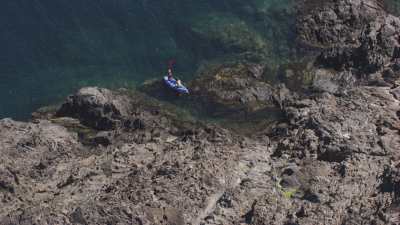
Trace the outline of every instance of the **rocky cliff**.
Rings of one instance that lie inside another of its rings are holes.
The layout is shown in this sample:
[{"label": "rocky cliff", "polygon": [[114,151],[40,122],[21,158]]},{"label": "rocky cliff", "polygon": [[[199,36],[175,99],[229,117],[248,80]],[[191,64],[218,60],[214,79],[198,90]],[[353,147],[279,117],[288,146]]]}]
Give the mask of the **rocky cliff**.
[{"label": "rocky cliff", "polygon": [[[265,66],[246,63],[216,66],[200,72],[200,76],[190,84],[195,94],[183,102],[197,110],[209,106],[218,110],[203,110],[213,116],[220,111],[228,119],[221,122],[200,119],[179,111],[172,105],[156,98],[157,94],[122,89],[113,91],[94,87],[84,88],[69,97],[58,109],[37,111],[31,122],[19,122],[8,119],[0,120],[0,224],[188,224],[308,224],[400,224],[400,86],[399,48],[400,44],[400,19],[389,14],[374,1],[336,0],[318,4],[313,1],[305,1],[297,20],[299,45],[315,54],[315,59],[302,69],[292,66],[282,68],[282,83],[272,83],[264,76],[268,71]],[[252,124],[235,130],[232,125],[239,123],[238,118],[229,116],[242,110],[246,111],[244,121],[254,120]],[[304,81],[307,75],[307,82],[301,83],[301,88],[293,88],[293,81]],[[277,111],[281,114],[271,122],[271,113]]]}]

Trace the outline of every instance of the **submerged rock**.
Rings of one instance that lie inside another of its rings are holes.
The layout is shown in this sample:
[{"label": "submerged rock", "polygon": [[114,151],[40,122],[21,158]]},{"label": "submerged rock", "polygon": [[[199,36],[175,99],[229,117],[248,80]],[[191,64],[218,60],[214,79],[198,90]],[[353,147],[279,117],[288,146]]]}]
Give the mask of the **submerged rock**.
[{"label": "submerged rock", "polygon": [[260,32],[256,30],[249,24],[238,16],[233,14],[211,12],[208,14],[198,16],[190,19],[188,24],[182,28],[187,32],[183,32],[182,43],[190,46],[197,55],[208,58],[216,58],[216,56],[224,56],[234,55],[257,59],[263,59],[269,54],[269,50],[271,47],[269,41]]},{"label": "submerged rock", "polygon": [[211,67],[204,71],[201,71],[196,79],[192,82],[190,86],[194,96],[206,105],[209,112],[213,114],[225,114],[243,112],[252,112],[263,109],[269,106],[273,106],[272,102],[273,90],[274,90],[272,86],[266,82],[263,76],[264,74],[265,66],[256,64],[243,64],[239,63],[234,65],[219,65]]}]

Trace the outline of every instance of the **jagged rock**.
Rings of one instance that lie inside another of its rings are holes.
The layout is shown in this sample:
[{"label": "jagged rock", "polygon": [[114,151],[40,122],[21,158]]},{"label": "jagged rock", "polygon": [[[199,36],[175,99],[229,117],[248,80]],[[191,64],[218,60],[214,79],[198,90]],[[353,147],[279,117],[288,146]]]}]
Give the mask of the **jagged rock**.
[{"label": "jagged rock", "polygon": [[[188,103],[197,106],[202,100],[209,106],[219,106],[214,112],[221,110],[236,112],[243,109],[257,111],[271,105],[280,110],[285,117],[262,130],[244,134],[225,128],[226,124],[211,123],[199,120],[188,120],[165,104],[137,92],[112,91],[98,88],[85,88],[69,98],[56,114],[77,118],[55,117],[53,113],[38,113],[34,122],[18,122],[8,119],[0,120],[0,224],[208,224],[212,225],[221,224],[300,224],[304,225],[341,224],[382,224],[398,223],[399,210],[400,106],[398,84],[399,60],[394,58],[389,65],[364,77],[356,77],[359,68],[350,63],[348,69],[334,71],[327,65],[319,64],[317,69],[311,64],[305,71],[313,73],[306,90],[291,91],[283,85],[272,86],[264,80],[264,66],[242,63],[218,66],[205,71],[192,85],[196,97],[187,98]],[[325,30],[328,35],[320,40],[309,33],[309,41],[323,41],[320,43],[347,42],[354,35],[364,35],[357,30],[367,16],[369,23],[384,17],[370,18],[372,11],[356,12],[355,22],[349,21],[356,6],[364,10],[361,1],[340,0],[322,3],[322,7],[310,8],[311,18],[324,19],[325,16],[313,17],[318,10],[335,14],[343,24],[337,27],[338,32],[351,32],[344,39],[334,37],[336,31]],[[364,55],[370,65],[388,56],[380,50],[390,49],[398,43],[389,41],[385,44],[379,43]],[[83,124],[98,129],[106,129],[111,131],[100,131],[92,129],[88,137],[97,139],[98,144],[86,144],[87,139],[79,137],[80,130],[85,128]],[[364,43],[361,38],[350,48],[349,61],[353,56],[353,47]],[[283,70],[293,70],[287,74],[295,76],[302,73],[289,66]]]},{"label": "jagged rock", "polygon": [[360,44],[359,38],[367,23],[373,21],[376,17],[384,15],[385,13],[378,1],[374,0],[360,1],[362,0],[328,0],[323,2],[312,0],[305,0],[300,3],[297,25],[298,35],[299,41],[307,45],[310,45],[319,48],[326,48],[333,47],[337,45],[351,46]]},{"label": "jagged rock", "polygon": [[92,142],[97,145],[100,145],[107,146],[111,144],[112,144],[112,136],[113,134],[109,132],[103,132],[105,131],[97,133],[92,139]]},{"label": "jagged rock", "polygon": [[311,1],[305,1],[303,6],[304,16],[300,17],[298,22],[299,38],[303,44],[319,47],[324,49],[317,59],[317,64],[333,68],[337,70],[350,69],[348,68],[357,69],[359,73],[371,74],[381,70],[388,66],[400,57],[399,51],[400,47],[400,19],[392,15],[386,13],[380,1],[372,0],[364,1],[339,0],[341,1],[328,1],[315,7],[309,7]]},{"label": "jagged rock", "polygon": [[[380,143],[382,139],[377,130],[379,127],[388,126],[378,118],[386,118],[391,121],[387,123],[397,127],[398,119],[396,114],[400,109],[397,101],[390,93],[390,89],[386,88],[358,88],[358,90],[353,90],[346,96],[339,98],[329,94],[324,94],[318,97],[314,100],[308,99],[304,99],[287,104],[284,108],[290,122],[296,126],[300,124],[307,124],[307,130],[302,131],[304,139],[309,139],[307,142],[300,145],[290,144],[294,148],[307,150],[304,152],[299,150],[292,152],[303,156],[316,154],[316,157],[325,160],[341,161],[347,158],[347,154],[361,151],[370,154],[385,155],[389,152],[394,152],[397,147],[393,141],[390,146],[384,147]],[[320,140],[314,145],[318,148],[310,148],[310,144],[315,142],[315,137]],[[395,133],[391,132],[385,135],[391,135],[390,139],[395,138]],[[357,130],[357,136],[352,136],[353,131]],[[368,147],[362,143],[371,142]],[[357,98],[357,102],[352,101],[353,98]],[[381,104],[385,104],[385,108],[382,108]],[[371,104],[376,107],[367,107]]]},{"label": "jagged rock", "polygon": [[77,118],[81,120],[83,124],[101,130],[109,130],[114,128],[121,123],[124,117],[127,117],[132,109],[129,103],[129,98],[123,95],[114,95],[110,90],[90,87],[88,88],[84,88],[80,90],[74,95],[69,96],[66,101],[57,112],[57,116],[65,117],[65,116]]},{"label": "jagged rock", "polygon": [[[121,224],[128,224],[134,222],[138,224],[185,224],[190,221],[202,220],[211,213],[205,204],[206,199],[210,199],[209,206],[215,205],[212,195],[229,186],[235,179],[225,177],[226,173],[231,173],[232,162],[225,159],[234,159],[238,153],[232,149],[239,150],[242,139],[228,131],[214,126],[205,126],[180,120],[175,123],[175,115],[169,114],[154,104],[150,109],[148,103],[136,108],[134,116],[130,117],[133,125],[126,128],[112,131],[114,135],[103,132],[98,133],[96,137],[106,137],[108,146],[100,145],[86,145],[80,142],[74,129],[69,130],[57,124],[76,124],[76,120],[65,118],[55,118],[50,121],[37,119],[37,124],[4,120],[0,121],[1,166],[0,175],[2,179],[0,194],[3,205],[0,210],[0,224],[15,224],[22,219],[28,224],[51,222],[65,224],[87,223],[104,224],[112,220]],[[140,95],[133,95],[128,103],[141,99]],[[119,100],[121,93],[108,91]],[[8,191],[3,195],[3,186]],[[19,209],[15,208],[13,204],[19,204]],[[155,199],[165,199],[164,203]]]},{"label": "jagged rock", "polygon": [[[111,220],[121,224],[135,223],[140,224],[235,224],[239,223],[264,224],[296,223],[301,224],[323,224],[358,223],[372,220],[379,224],[387,223],[396,213],[393,205],[385,203],[397,199],[391,190],[380,191],[379,187],[397,187],[396,173],[386,169],[392,158],[399,158],[399,104],[390,88],[376,87],[363,87],[352,89],[343,86],[347,93],[334,95],[326,92],[314,92],[311,96],[297,95],[282,87],[278,89],[274,98],[286,116],[270,136],[261,138],[255,133],[248,137],[242,137],[229,130],[213,125],[183,121],[165,110],[161,104],[150,103],[138,94],[127,95],[123,93],[108,91],[117,99],[126,96],[130,101],[124,101],[135,109],[124,118],[124,126],[111,131],[97,133],[97,137],[106,142],[100,145],[86,145],[76,136],[77,119],[55,118],[50,121],[38,119],[36,124],[4,120],[0,121],[0,143],[1,159],[0,176],[4,176],[0,196],[6,206],[0,209],[0,223],[11,224],[22,216],[13,204],[25,204],[18,207],[24,211],[23,218],[28,223],[61,222],[67,224],[82,223],[104,224]],[[262,69],[246,74],[259,82],[262,78]]]},{"label": "jagged rock", "polygon": [[14,174],[12,174],[10,170],[4,167],[4,165],[3,165],[1,166],[0,167],[0,190],[12,193],[15,193],[15,187],[13,186],[18,185],[15,183],[18,183],[18,178],[16,178]]},{"label": "jagged rock", "polygon": [[318,60],[319,63],[336,68],[337,69],[353,67],[368,74],[376,72],[389,65],[397,58],[400,56],[399,51],[400,45],[399,41],[400,33],[400,18],[389,15],[378,17],[365,28],[358,38],[361,44],[353,46],[336,46],[324,51]]},{"label": "jagged rock", "polygon": [[270,102],[272,102],[273,89],[271,85],[266,82],[263,78],[264,66],[255,64],[237,64],[235,65],[217,65],[199,73],[198,78],[193,81],[190,86],[194,95],[208,106],[206,107],[209,112],[215,114],[237,113],[241,111],[252,112],[274,105]]},{"label": "jagged rock", "polygon": [[306,64],[301,62],[299,63],[293,63],[284,65],[279,69],[278,76],[279,80],[285,83],[285,84],[290,90],[299,91],[303,91],[309,89],[320,92],[326,92],[334,94],[338,94],[344,92],[349,88],[354,86],[357,80],[350,71],[342,71],[338,72],[330,69],[322,68],[315,68],[310,62]]},{"label": "jagged rock", "polygon": [[166,86],[163,80],[159,79],[153,79],[155,80],[150,80],[145,82],[139,87],[141,91],[145,93],[158,99],[169,100],[167,101],[172,101],[176,100],[178,95],[175,91],[171,89]]}]

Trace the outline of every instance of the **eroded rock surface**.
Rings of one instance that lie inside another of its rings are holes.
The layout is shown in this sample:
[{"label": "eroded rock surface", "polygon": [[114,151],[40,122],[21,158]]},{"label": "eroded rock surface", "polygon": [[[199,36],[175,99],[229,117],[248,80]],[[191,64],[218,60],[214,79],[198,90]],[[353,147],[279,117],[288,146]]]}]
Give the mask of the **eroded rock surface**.
[{"label": "eroded rock surface", "polygon": [[298,21],[299,41],[306,45],[324,49],[320,55],[317,62],[321,65],[338,69],[352,69],[362,73],[371,74],[381,70],[391,64],[397,64],[399,57],[400,18],[389,14],[384,9],[383,1],[372,0],[364,1],[353,0],[327,1],[321,4],[315,3],[315,1],[307,0],[301,8],[302,13]]},{"label": "eroded rock surface", "polygon": [[206,105],[209,105],[208,109],[210,113],[222,114],[237,113],[241,111],[252,112],[262,109],[268,106],[272,106],[272,96],[274,91],[273,87],[264,80],[263,75],[265,69],[265,65],[241,63],[233,65],[221,65],[211,66],[204,71],[200,72],[197,79],[192,82],[190,87],[193,93],[200,102],[205,102]]},{"label": "eroded rock surface", "polygon": [[[0,224],[165,224],[174,225],[195,224],[251,224],[255,225],[274,224],[299,224],[303,225],[330,224],[398,224],[400,216],[399,192],[400,188],[400,100],[397,51],[398,46],[397,19],[380,11],[380,5],[366,5],[375,1],[340,0],[325,2],[309,9],[304,21],[304,40],[323,45],[321,57],[340,43],[345,43],[340,49],[349,49],[345,67],[333,67],[325,63],[308,64],[307,72],[312,78],[303,83],[304,87],[295,91],[287,89],[284,84],[272,85],[264,80],[265,67],[256,64],[242,63],[212,67],[192,83],[193,97],[186,100],[196,109],[200,103],[215,107],[208,111],[213,115],[218,112],[258,111],[270,106],[280,110],[283,118],[258,130],[244,134],[231,129],[223,123],[212,123],[187,116],[165,103],[138,92],[123,90],[113,91],[93,87],[82,89],[69,97],[56,113],[36,113],[33,122],[17,122],[10,119],[0,119]],[[303,81],[303,74],[288,65],[284,70],[288,80]],[[355,53],[363,49],[366,68],[351,63]],[[324,23],[338,25],[327,30],[319,30]],[[371,29],[361,31],[363,25]]]},{"label": "eroded rock surface", "polygon": [[368,0],[364,1],[358,0],[328,0],[323,2],[312,0],[305,0],[301,2],[298,20],[298,25],[299,39],[306,44],[321,48],[332,47],[337,44],[352,45],[360,44],[359,36],[368,23],[385,14],[378,0]]},{"label": "eroded rock surface", "polygon": [[[23,123],[6,119],[0,121],[2,155],[0,193],[5,206],[1,210],[0,220],[2,224],[54,224],[248,224],[359,224],[369,220],[377,224],[387,224],[395,220],[398,213],[398,175],[397,171],[400,143],[399,101],[390,88],[366,86],[348,90],[348,95],[335,96],[327,92],[317,92],[303,99],[282,87],[277,98],[287,118],[262,132],[246,137],[218,126],[179,120],[158,106],[133,107],[135,113],[129,111],[120,125],[107,132],[93,130],[95,137],[102,140],[100,145],[89,145],[80,138],[80,129],[71,129],[78,124],[75,119],[55,118],[50,121],[38,119],[36,123]],[[143,96],[109,91],[120,98],[131,98],[133,103]]]},{"label": "eroded rock surface", "polygon": [[117,124],[121,119],[122,117],[127,116],[130,109],[129,99],[122,95],[117,95],[106,89],[90,87],[81,89],[77,94],[68,97],[66,101],[57,112],[57,116],[63,116],[76,117],[80,119],[82,123],[97,129],[108,130],[115,128]]},{"label": "eroded rock surface", "polygon": [[[181,121],[175,125],[175,118],[165,113],[155,113],[156,106],[151,109],[140,109],[136,115],[144,121],[145,127],[136,122],[128,126],[124,124],[113,130],[113,136],[106,136],[112,139],[112,145],[89,146],[79,141],[79,131],[71,130],[57,124],[61,122],[65,127],[69,120],[55,118],[52,122],[45,120],[36,124],[17,122],[7,119],[0,121],[2,161],[0,191],[1,199],[6,207],[2,207],[0,213],[0,224],[31,224],[35,223],[42,224],[174,224],[199,223],[212,213],[216,203],[226,190],[237,185],[243,175],[240,168],[236,165],[239,156],[245,144],[244,139],[224,129],[208,125],[202,125]],[[99,110],[99,104],[87,106]],[[72,97],[80,97],[82,90]],[[76,117],[86,122],[78,113]],[[99,136],[104,137],[103,131]]]},{"label": "eroded rock surface", "polygon": [[[325,167],[327,173],[310,179],[305,186],[300,187],[302,198],[312,203],[304,205],[304,203],[297,205],[295,209],[300,210],[308,213],[300,218],[301,224],[334,224],[338,223],[353,224],[359,224],[366,220],[373,221],[377,224],[389,224],[389,219],[383,216],[391,205],[393,200],[390,195],[380,190],[383,181],[378,178],[383,175],[386,167],[395,166],[398,162],[400,143],[400,122],[398,113],[400,109],[400,102],[392,96],[390,88],[378,87],[359,87],[351,91],[347,96],[336,96],[326,93],[305,99],[285,100],[288,105],[284,106],[288,121],[288,125],[275,128],[285,127],[276,138],[278,142],[273,157],[282,158],[294,158],[302,162],[306,160],[313,160],[314,167],[318,163]],[[356,204],[363,207],[363,211],[353,211]],[[319,205],[320,202],[331,202],[327,205]],[[325,218],[325,222],[318,222],[321,218]],[[318,211],[319,216],[311,213]],[[310,196],[319,201],[310,200]],[[261,208],[262,212],[266,213],[265,209]]]}]

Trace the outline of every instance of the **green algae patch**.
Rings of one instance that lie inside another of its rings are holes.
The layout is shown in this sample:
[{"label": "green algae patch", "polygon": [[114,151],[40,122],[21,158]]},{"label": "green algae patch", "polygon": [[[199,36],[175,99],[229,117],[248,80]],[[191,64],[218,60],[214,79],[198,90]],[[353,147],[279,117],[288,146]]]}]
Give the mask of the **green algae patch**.
[{"label": "green algae patch", "polygon": [[294,197],[297,192],[297,189],[290,189],[286,190],[282,190],[282,194],[285,198],[290,199]]},{"label": "green algae patch", "polygon": [[295,196],[299,191],[299,189],[297,188],[285,188],[280,184],[281,180],[282,179],[278,178],[275,183],[276,187],[282,195],[284,197],[287,199],[290,199],[295,197]]}]

